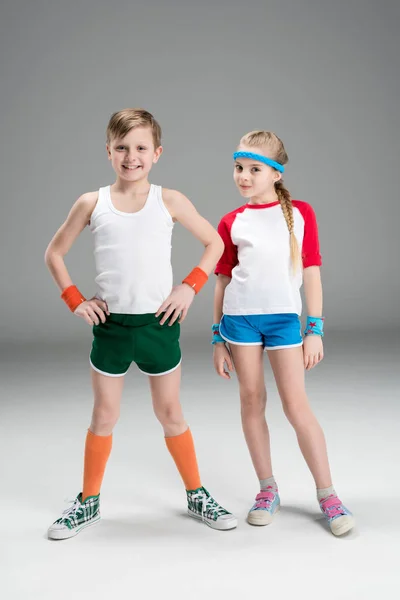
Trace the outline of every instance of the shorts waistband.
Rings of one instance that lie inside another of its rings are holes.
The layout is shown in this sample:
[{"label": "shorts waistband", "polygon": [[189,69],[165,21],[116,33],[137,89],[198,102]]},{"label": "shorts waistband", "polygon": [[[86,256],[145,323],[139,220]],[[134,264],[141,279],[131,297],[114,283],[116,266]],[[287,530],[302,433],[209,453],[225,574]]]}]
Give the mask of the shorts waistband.
[{"label": "shorts waistband", "polygon": [[140,327],[148,325],[152,323],[157,323],[161,318],[161,314],[159,318],[155,316],[155,313],[135,314],[110,313],[107,317],[107,321],[118,324],[123,326],[132,327]]}]

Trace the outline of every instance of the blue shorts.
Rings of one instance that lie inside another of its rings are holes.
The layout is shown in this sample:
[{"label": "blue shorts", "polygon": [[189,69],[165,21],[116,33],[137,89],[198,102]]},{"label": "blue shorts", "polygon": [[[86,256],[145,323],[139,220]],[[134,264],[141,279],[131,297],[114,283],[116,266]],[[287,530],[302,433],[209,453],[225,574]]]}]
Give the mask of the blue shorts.
[{"label": "blue shorts", "polygon": [[223,315],[220,325],[220,334],[228,343],[236,345],[246,345],[250,346],[261,345],[267,350],[273,350],[301,346],[303,343],[301,331],[301,324],[299,316],[293,313],[285,314],[273,314],[236,316],[228,315]]}]

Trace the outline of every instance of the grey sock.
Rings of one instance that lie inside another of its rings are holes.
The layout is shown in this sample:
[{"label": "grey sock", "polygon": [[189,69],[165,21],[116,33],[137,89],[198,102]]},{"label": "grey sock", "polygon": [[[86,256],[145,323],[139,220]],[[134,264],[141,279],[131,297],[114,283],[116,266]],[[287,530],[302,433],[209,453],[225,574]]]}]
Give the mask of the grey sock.
[{"label": "grey sock", "polygon": [[329,496],[332,495],[337,495],[333,486],[329,486],[331,487],[325,488],[317,489],[317,495],[318,501],[322,501],[320,500],[325,499]]},{"label": "grey sock", "polygon": [[277,485],[274,477],[266,478],[268,479],[259,480],[260,484],[260,490],[265,492],[270,485],[274,490],[278,490]]}]

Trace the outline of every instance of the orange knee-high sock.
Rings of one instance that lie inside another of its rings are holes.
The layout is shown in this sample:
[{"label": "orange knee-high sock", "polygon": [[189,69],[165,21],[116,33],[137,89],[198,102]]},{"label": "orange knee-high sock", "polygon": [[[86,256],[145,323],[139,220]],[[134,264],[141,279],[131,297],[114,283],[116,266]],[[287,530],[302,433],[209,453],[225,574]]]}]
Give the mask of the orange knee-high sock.
[{"label": "orange knee-high sock", "polygon": [[112,434],[107,436],[100,436],[94,434],[88,429],[85,446],[84,469],[82,500],[83,501],[90,496],[95,496],[99,494],[107,461],[111,452],[112,442]]},{"label": "orange knee-high sock", "polygon": [[167,447],[173,458],[184,483],[186,490],[194,490],[201,487],[201,483],[194,445],[193,438],[189,427],[185,432],[177,436],[167,437],[165,439]]}]

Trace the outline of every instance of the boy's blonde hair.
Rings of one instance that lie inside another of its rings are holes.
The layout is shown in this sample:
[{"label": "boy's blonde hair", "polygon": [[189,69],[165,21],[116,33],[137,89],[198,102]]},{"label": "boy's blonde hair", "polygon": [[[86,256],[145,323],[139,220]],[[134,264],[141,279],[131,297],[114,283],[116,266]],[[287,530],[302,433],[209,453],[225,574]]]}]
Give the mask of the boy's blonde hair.
[{"label": "boy's blonde hair", "polygon": [[[248,133],[241,138],[240,145],[265,149],[265,155],[283,165],[287,164],[288,160],[288,156],[281,140],[275,133],[269,131],[257,130]],[[282,179],[275,183],[275,189],[286,221],[290,236],[290,254],[292,267],[295,272],[301,265],[301,257],[298,243],[294,231],[294,226],[293,207],[290,194]]]},{"label": "boy's blonde hair", "polygon": [[161,145],[162,130],[159,124],[150,112],[140,108],[128,108],[114,113],[111,117],[107,127],[106,133],[107,145],[115,138],[123,138],[133,129],[139,127],[148,127],[152,130],[153,141],[155,149]]}]

